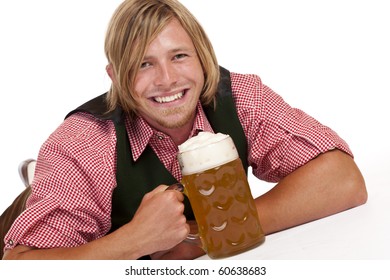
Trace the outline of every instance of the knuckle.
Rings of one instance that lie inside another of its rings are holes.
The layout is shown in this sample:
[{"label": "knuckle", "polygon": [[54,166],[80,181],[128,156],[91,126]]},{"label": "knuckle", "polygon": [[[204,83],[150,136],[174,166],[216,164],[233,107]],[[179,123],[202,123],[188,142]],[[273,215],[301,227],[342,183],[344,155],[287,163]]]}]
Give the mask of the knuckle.
[{"label": "knuckle", "polygon": [[178,207],[178,212],[182,214],[184,213],[185,207],[183,203],[179,202]]}]

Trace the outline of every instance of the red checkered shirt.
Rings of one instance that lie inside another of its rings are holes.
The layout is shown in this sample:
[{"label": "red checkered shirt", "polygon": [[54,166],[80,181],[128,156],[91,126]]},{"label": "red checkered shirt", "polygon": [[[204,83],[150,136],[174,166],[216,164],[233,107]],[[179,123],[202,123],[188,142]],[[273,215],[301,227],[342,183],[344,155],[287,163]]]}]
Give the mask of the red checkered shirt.
[{"label": "red checkered shirt", "polygon": [[[32,193],[27,202],[27,208],[15,222],[5,238],[6,249],[12,248],[18,244],[40,248],[65,247],[77,246],[104,236],[110,228],[111,196],[116,184],[116,134],[113,122],[97,120],[93,116],[83,113],[77,113],[66,119],[54,132],[42,146],[38,156],[35,175],[32,187]],[[291,107],[279,96],[263,83],[258,76],[231,73],[233,97],[236,104],[238,116],[247,137],[249,153],[248,160],[254,175],[260,179],[272,182],[276,182],[321,153],[337,148],[351,154],[347,144],[333,131],[300,110]],[[176,156],[178,149],[170,137],[152,129],[141,117],[132,122],[126,122],[133,157],[135,162],[147,145],[151,146],[161,161],[177,180],[182,179]],[[199,103],[196,120],[193,127],[192,136],[198,131],[213,131]]]}]

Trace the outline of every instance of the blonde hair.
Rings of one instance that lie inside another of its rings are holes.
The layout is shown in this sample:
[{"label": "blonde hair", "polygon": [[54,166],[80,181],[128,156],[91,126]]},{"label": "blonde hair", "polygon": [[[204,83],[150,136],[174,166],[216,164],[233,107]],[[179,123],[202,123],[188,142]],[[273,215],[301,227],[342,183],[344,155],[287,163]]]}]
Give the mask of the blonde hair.
[{"label": "blonde hair", "polygon": [[207,105],[214,101],[219,79],[219,68],[215,54],[211,43],[202,27],[191,13],[182,4],[175,0],[125,0],[115,11],[109,24],[105,41],[105,52],[116,82],[112,83],[111,88],[107,96],[107,100],[109,111],[114,110],[119,104],[126,113],[132,115],[136,110],[137,104],[132,94],[134,93],[134,83],[137,73],[140,68],[146,49],[150,43],[172,19],[177,19],[188,34],[192,40],[204,72],[205,82],[200,98],[202,104]]}]

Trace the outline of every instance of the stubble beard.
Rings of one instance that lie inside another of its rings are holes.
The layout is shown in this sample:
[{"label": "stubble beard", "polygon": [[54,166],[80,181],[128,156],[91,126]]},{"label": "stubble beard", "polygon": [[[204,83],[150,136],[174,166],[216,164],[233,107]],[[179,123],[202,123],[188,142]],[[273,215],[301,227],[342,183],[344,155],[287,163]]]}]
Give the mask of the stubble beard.
[{"label": "stubble beard", "polygon": [[[171,129],[179,128],[184,126],[185,125],[192,119],[193,113],[189,111],[182,107],[176,107],[178,108],[173,108],[167,109],[161,112],[161,118],[157,119],[158,124],[164,127]],[[178,117],[173,120],[172,120],[171,116],[175,116],[173,115],[179,115],[179,117]]]}]

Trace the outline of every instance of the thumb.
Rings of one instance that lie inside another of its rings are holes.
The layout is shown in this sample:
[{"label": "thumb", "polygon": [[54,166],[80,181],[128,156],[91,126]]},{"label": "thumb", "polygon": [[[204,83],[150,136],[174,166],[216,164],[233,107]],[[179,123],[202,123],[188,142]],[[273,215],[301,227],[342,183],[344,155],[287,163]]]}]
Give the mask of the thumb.
[{"label": "thumb", "polygon": [[154,194],[156,194],[162,192],[163,192],[169,188],[169,186],[164,184],[162,184],[158,186],[149,193]]},{"label": "thumb", "polygon": [[160,185],[154,189],[151,193],[157,193],[168,190],[173,190],[181,192],[183,192],[184,188],[184,186],[180,183],[175,183],[171,185],[168,185],[170,186],[164,184]]}]

